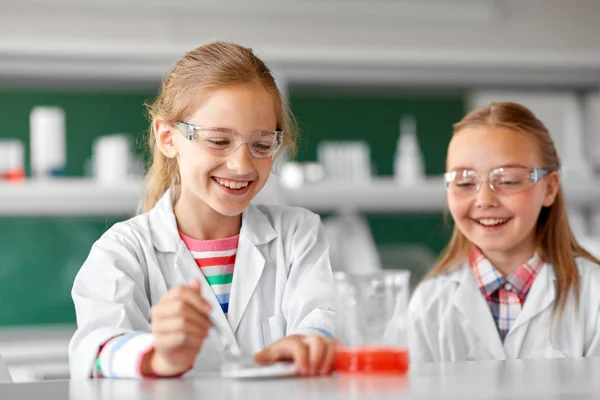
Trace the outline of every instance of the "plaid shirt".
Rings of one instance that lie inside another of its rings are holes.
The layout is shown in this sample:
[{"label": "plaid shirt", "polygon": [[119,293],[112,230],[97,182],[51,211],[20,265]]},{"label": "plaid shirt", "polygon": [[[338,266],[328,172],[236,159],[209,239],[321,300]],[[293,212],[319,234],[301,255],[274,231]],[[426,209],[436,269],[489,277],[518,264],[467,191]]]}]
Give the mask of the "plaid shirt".
[{"label": "plaid shirt", "polygon": [[479,249],[475,248],[469,255],[469,264],[476,282],[489,305],[500,335],[501,340],[503,341],[520,313],[532,283],[544,264],[544,262],[536,252],[531,259],[506,278],[501,275]]}]

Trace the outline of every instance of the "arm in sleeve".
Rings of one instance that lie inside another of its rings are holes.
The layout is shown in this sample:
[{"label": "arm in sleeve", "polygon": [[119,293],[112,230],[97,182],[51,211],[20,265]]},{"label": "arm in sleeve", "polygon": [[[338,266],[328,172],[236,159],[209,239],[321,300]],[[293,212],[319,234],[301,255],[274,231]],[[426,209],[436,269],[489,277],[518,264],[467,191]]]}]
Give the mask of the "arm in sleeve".
[{"label": "arm in sleeve", "polygon": [[407,331],[410,360],[413,364],[432,362],[434,361],[433,353],[428,341],[426,321],[426,313],[421,294],[423,290],[421,286],[416,289],[409,304],[408,311],[408,322]]},{"label": "arm in sleeve", "polygon": [[[71,378],[85,378],[96,375],[96,363],[101,347],[114,338],[126,338],[137,337],[136,342],[143,341],[148,347],[152,341],[149,319],[150,304],[145,289],[145,265],[140,259],[141,247],[126,227],[115,225],[94,244],[88,257],[76,277],[72,291],[77,321],[77,329],[69,345],[69,355]],[[133,355],[129,364],[136,364],[139,358]]]},{"label": "arm in sleeve", "polygon": [[92,377],[123,378],[144,378],[141,369],[141,364],[144,356],[154,348],[154,338],[152,334],[138,331],[114,337],[103,345],[95,362],[95,370]]},{"label": "arm in sleeve", "polygon": [[[575,315],[579,314],[583,319],[586,342],[585,340],[583,357],[593,356],[591,357],[600,356],[600,266],[591,262],[589,268],[584,269],[587,273],[581,275],[581,282],[579,302],[578,308]],[[557,313],[557,318],[561,317]]]},{"label": "arm in sleeve", "polygon": [[[597,306],[595,309],[591,316],[592,316],[592,324],[589,324],[593,331],[589,337],[591,338],[586,345],[585,351],[583,356],[588,357],[595,357],[600,356],[600,310]],[[586,305],[581,304],[579,305],[580,309],[579,312],[584,312],[583,309]]]},{"label": "arm in sleeve", "polygon": [[287,322],[287,335],[320,335],[330,338],[334,336],[335,321],[334,300],[335,291],[329,253],[329,243],[324,236],[324,229],[318,215],[311,213],[310,218],[299,226],[292,235],[291,246],[291,266],[282,304],[282,311]]}]

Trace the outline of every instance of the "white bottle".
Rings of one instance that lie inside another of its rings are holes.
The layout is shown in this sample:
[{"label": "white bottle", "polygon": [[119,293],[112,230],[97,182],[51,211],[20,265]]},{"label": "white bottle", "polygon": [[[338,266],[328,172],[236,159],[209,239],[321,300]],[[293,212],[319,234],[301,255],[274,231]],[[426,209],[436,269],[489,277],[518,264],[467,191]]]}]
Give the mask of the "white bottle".
[{"label": "white bottle", "polygon": [[416,121],[414,117],[406,115],[401,118],[400,123],[400,134],[398,138],[394,162],[394,178],[397,183],[403,185],[412,185],[417,183],[425,178],[424,169],[424,160],[419,147],[416,130]]},{"label": "white bottle", "polygon": [[129,135],[125,134],[113,134],[101,136],[94,140],[92,148],[93,166],[93,175],[100,184],[111,185],[121,185],[129,179],[132,158],[131,141]]},{"label": "white bottle", "polygon": [[30,135],[31,157],[31,167],[32,175],[36,178],[42,178],[65,175],[66,159],[65,115],[63,109],[56,107],[34,107],[30,114]]}]

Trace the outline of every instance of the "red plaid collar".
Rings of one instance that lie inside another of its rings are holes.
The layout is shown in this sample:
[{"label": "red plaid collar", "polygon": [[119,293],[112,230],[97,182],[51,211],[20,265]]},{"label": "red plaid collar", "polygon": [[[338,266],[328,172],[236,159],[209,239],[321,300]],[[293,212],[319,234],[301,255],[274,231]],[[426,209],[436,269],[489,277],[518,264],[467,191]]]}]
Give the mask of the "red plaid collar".
[{"label": "red plaid collar", "polygon": [[476,246],[469,252],[469,265],[473,275],[483,295],[488,298],[505,284],[509,284],[519,297],[522,303],[524,301],[535,278],[545,263],[536,252],[529,261],[522,265],[514,272],[505,278],[497,270]]}]

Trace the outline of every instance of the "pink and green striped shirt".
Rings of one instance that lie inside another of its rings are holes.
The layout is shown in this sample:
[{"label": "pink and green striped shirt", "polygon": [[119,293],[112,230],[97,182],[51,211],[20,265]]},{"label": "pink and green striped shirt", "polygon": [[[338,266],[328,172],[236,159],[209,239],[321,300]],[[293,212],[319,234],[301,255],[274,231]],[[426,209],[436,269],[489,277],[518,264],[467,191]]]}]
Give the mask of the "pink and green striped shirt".
[{"label": "pink and green striped shirt", "polygon": [[224,313],[227,315],[229,306],[229,301],[239,238],[239,234],[233,237],[224,239],[208,240],[197,240],[189,237],[180,232],[180,236],[184,243],[191,253],[197,264],[213,291],[219,302]]}]

